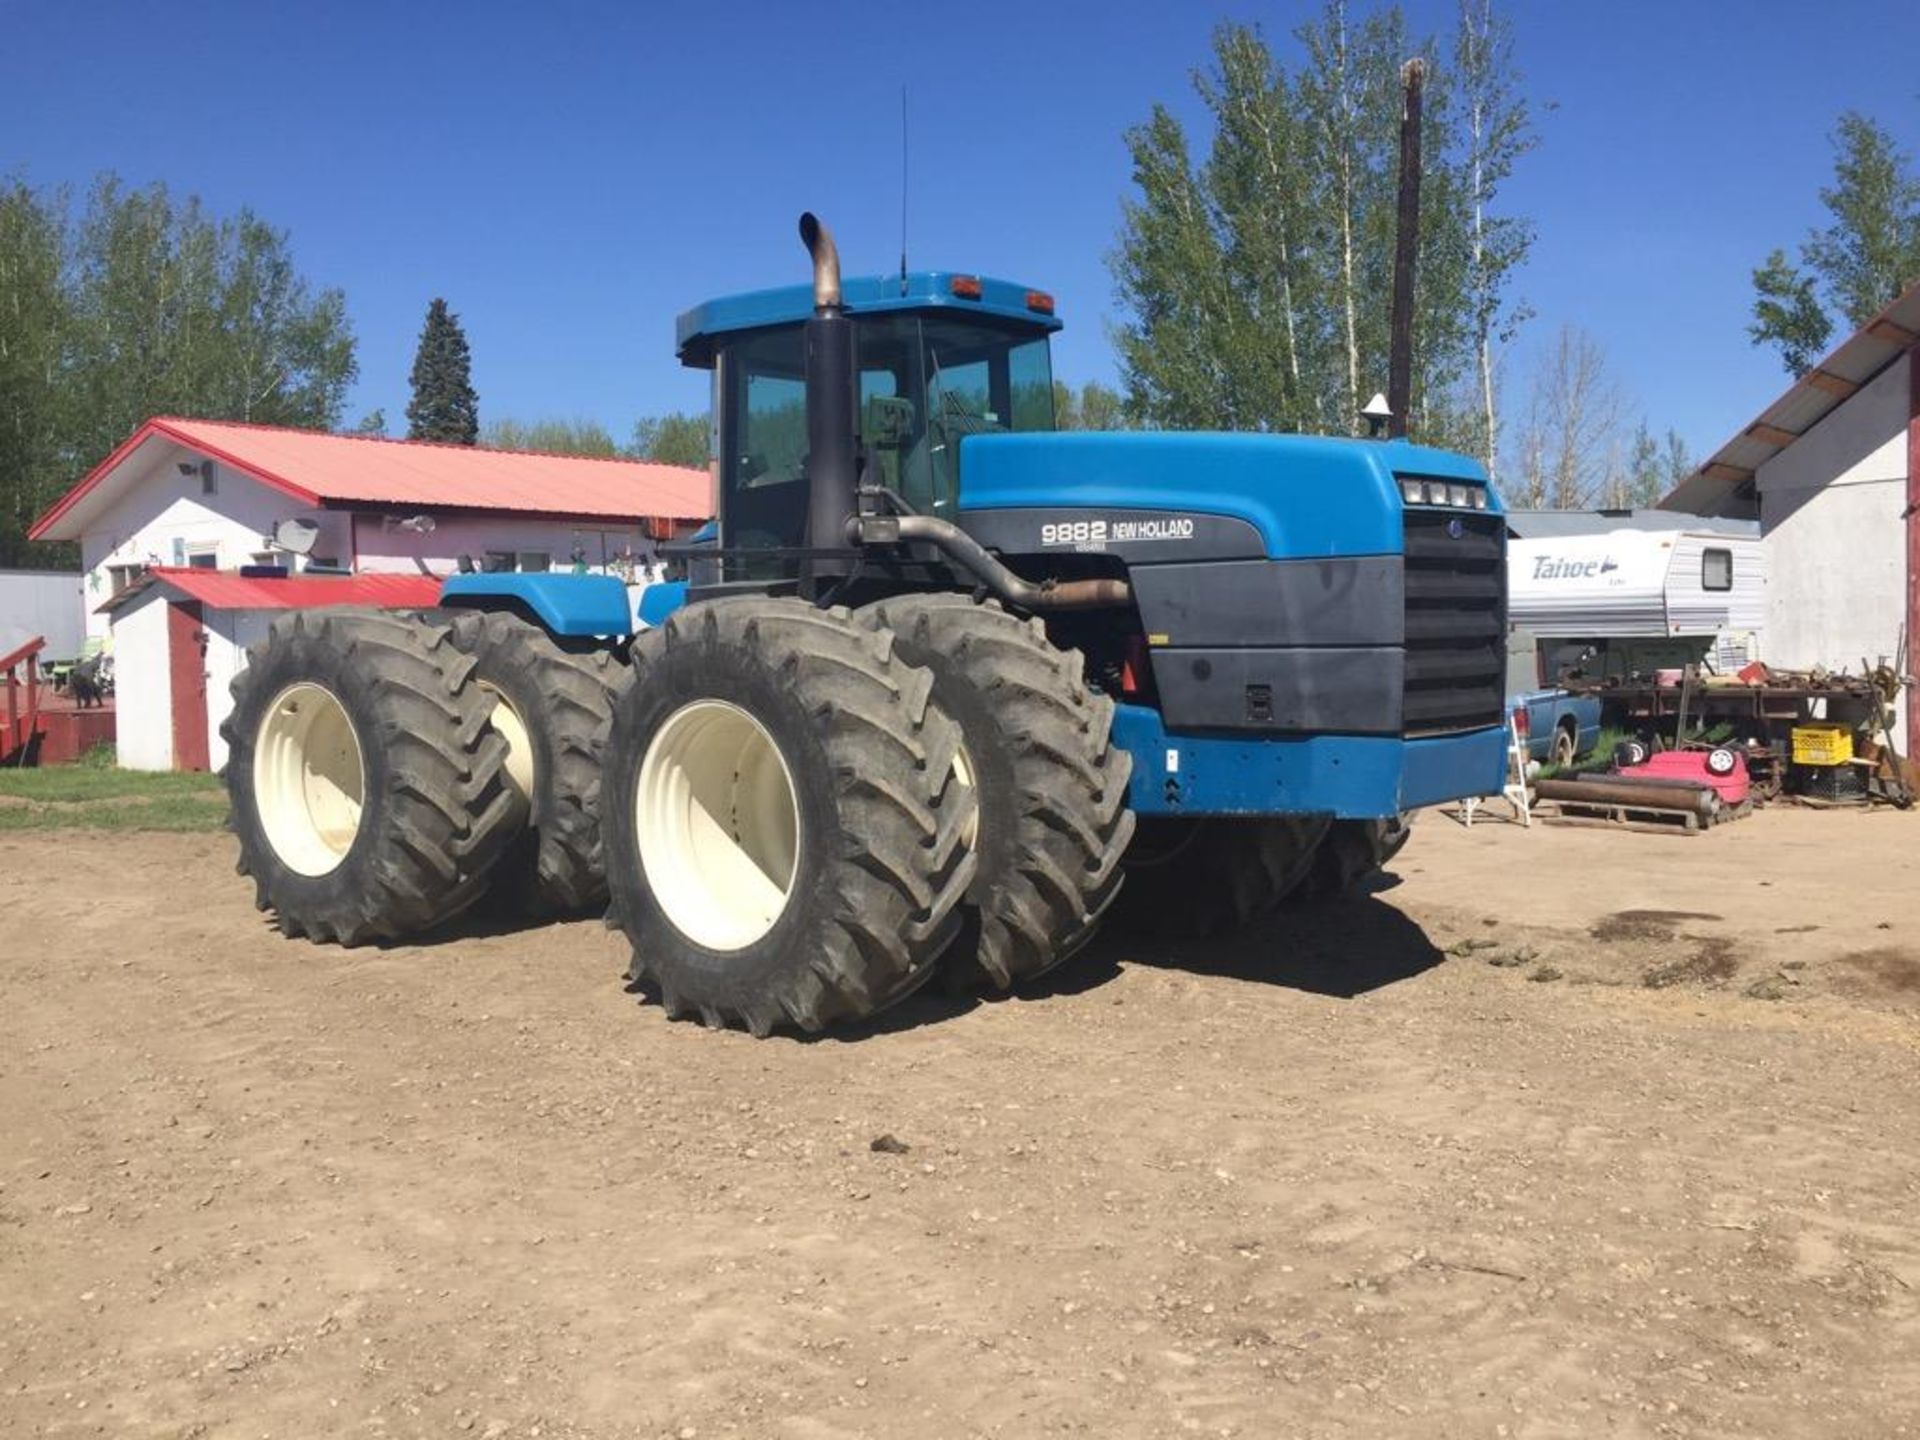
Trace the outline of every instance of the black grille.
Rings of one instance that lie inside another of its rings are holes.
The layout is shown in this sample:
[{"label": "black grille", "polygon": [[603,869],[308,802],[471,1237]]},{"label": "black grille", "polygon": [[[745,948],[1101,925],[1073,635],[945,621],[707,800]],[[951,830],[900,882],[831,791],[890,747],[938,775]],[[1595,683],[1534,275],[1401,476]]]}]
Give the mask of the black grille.
[{"label": "black grille", "polygon": [[1443,733],[1500,724],[1504,715],[1504,631],[1506,608],[1504,518],[1492,514],[1410,509],[1405,512],[1405,679],[1403,723],[1407,735]]}]

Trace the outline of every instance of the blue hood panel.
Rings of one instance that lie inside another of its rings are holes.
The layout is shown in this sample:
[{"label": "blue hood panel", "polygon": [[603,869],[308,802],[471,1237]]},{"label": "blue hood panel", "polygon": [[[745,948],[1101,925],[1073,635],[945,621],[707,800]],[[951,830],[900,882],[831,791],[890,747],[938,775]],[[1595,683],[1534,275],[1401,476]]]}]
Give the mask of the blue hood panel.
[{"label": "blue hood panel", "polygon": [[1396,475],[1414,475],[1487,483],[1483,467],[1467,456],[1412,444],[1290,435],[1195,432],[1071,432],[971,436],[962,445],[961,511],[1004,509],[1150,510],[1236,517],[1255,525],[1273,559],[1397,553],[1402,549],[1402,502]]}]

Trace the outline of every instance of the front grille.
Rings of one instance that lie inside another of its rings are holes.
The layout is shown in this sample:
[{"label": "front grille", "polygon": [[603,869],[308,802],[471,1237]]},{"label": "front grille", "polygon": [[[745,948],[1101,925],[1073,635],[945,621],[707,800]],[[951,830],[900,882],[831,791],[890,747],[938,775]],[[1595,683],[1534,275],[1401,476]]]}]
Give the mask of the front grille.
[{"label": "front grille", "polygon": [[1506,613],[1505,522],[1499,515],[1408,509],[1404,515],[1405,666],[1403,724],[1406,735],[1423,735],[1465,730],[1501,723],[1504,716],[1504,630]]}]

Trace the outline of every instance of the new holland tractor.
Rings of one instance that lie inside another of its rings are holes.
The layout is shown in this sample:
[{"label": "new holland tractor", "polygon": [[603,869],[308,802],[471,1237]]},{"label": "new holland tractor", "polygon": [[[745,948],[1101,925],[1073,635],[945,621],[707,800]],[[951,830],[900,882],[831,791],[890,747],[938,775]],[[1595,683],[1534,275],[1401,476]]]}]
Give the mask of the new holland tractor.
[{"label": "new holland tractor", "polygon": [[350,945],[422,932],[479,903],[527,914],[576,912],[599,904],[632,945],[632,980],[667,1009],[717,1026],[812,1031],[879,1012],[941,971],[958,984],[1006,990],[1049,970],[1085,944],[1114,906],[1159,931],[1214,933],[1268,914],[1289,897],[1351,887],[1394,852],[1413,808],[1499,790],[1503,777],[1504,516],[1482,470],[1469,458],[1404,443],[1254,434],[1055,432],[1048,339],[1060,322],[1046,292],[964,273],[842,280],[833,238],[810,214],[800,221],[813,284],[720,298],[679,318],[679,358],[712,374],[717,541],[683,551],[690,579],[660,623],[637,631],[625,586],[614,576],[461,574],[445,581],[439,609],[417,615],[322,609],[279,620],[234,684],[227,775],[243,870],[285,934]]}]

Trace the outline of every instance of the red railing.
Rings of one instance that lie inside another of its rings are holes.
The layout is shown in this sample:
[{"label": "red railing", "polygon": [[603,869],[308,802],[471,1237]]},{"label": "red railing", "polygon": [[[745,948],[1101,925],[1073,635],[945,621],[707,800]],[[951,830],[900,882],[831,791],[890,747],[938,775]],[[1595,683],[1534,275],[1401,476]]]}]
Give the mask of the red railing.
[{"label": "red railing", "polygon": [[[38,658],[46,643],[44,636],[38,636],[0,658],[0,671],[5,677],[7,701],[7,729],[0,737],[0,763],[6,763],[12,756],[16,764],[24,760],[38,731],[40,712],[40,679]],[[25,714],[21,712],[21,690],[25,691]],[[24,666],[24,684],[18,673]]]}]

